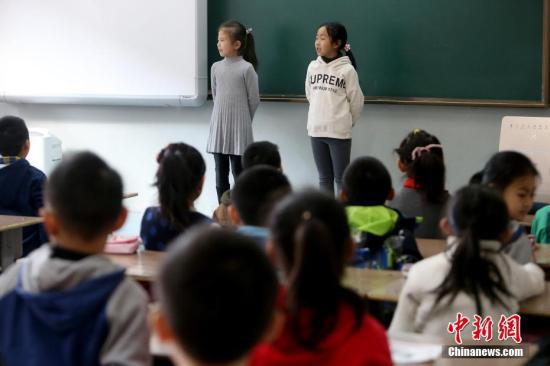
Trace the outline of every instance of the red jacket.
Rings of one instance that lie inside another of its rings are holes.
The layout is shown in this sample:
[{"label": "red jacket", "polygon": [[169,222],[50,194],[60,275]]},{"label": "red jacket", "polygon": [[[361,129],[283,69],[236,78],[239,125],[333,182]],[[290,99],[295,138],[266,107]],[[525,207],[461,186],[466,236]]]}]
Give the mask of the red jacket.
[{"label": "red jacket", "polygon": [[319,344],[318,351],[313,352],[305,349],[298,345],[291,332],[290,327],[285,325],[279,337],[272,343],[258,345],[251,354],[250,365],[255,366],[288,365],[313,366],[326,365],[330,366],[387,365],[392,365],[391,357],[387,339],[384,328],[371,316],[365,315],[360,328],[354,331],[355,317],[351,306],[343,304],[340,309],[336,327],[330,335]]}]

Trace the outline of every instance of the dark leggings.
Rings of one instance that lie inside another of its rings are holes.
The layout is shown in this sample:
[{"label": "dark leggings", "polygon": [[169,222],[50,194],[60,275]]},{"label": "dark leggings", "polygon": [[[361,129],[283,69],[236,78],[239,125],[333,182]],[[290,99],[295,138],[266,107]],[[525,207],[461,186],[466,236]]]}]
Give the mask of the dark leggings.
[{"label": "dark leggings", "polygon": [[338,194],[341,190],[342,178],[345,168],[349,165],[351,149],[351,139],[342,139],[318,137],[311,137],[311,144],[314,158],[317,168],[319,176],[319,182],[320,188],[334,194],[334,182],[336,182]]},{"label": "dark leggings", "polygon": [[229,178],[229,169],[231,163],[231,169],[233,176],[234,180],[236,180],[242,170],[242,162],[240,155],[232,155],[228,154],[214,153],[215,166],[216,174],[216,187],[218,199],[219,203],[224,192],[230,189]]}]

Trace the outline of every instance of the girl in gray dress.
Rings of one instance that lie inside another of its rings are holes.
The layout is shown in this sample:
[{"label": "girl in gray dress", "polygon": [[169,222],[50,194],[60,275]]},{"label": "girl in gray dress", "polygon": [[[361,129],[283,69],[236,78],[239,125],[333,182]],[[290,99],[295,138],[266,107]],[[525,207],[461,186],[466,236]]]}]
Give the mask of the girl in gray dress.
[{"label": "girl in gray dress", "polygon": [[240,23],[236,21],[229,21],[222,24],[219,28],[217,46],[219,53],[224,59],[213,64],[211,70],[211,87],[214,104],[213,112],[211,117],[207,151],[214,155],[216,174],[216,188],[219,202],[223,193],[230,188],[229,183],[229,163],[235,180],[242,170],[241,157],[247,145],[253,142],[252,125],[252,120],[259,103],[259,97],[258,78],[255,70],[258,62],[256,57],[252,29],[246,28]]}]

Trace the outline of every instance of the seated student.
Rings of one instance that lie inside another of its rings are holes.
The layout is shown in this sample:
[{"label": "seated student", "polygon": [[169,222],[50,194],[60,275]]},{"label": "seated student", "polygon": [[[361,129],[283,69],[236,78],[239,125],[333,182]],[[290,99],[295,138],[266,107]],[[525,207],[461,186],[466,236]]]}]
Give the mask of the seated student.
[{"label": "seated student", "polygon": [[[447,251],[418,262],[410,269],[408,277],[400,295],[395,314],[389,329],[390,333],[411,332],[447,337],[455,337],[447,331],[449,323],[455,322],[459,312],[473,321],[475,314],[484,317],[491,316],[496,326],[502,314],[508,316],[518,311],[520,301],[543,292],[545,284],[543,271],[536,265],[531,263],[520,265],[500,249],[510,234],[508,223],[508,214],[506,205],[500,196],[489,188],[479,185],[472,185],[460,189],[453,198],[448,211],[448,217],[442,221],[442,225],[448,233],[455,236],[448,237],[449,247]],[[471,337],[471,332],[462,332],[462,337]]]},{"label": "seated student", "polygon": [[54,365],[58,366],[89,365],[150,365],[149,334],[147,324],[147,296],[140,286],[124,275],[124,270],[102,255],[108,234],[122,226],[128,213],[122,205],[123,186],[120,176],[102,160],[91,152],[82,152],[65,157],[51,174],[45,188],[45,205],[42,214],[51,243],[43,245],[24,259],[11,266],[0,278],[0,360],[6,365]]},{"label": "seated student", "polygon": [[416,223],[415,218],[404,218],[400,212],[384,205],[386,201],[392,198],[394,193],[390,175],[386,168],[378,159],[371,157],[358,157],[346,169],[344,173],[340,198],[345,205],[349,224],[358,244],[354,264],[362,267],[390,269],[398,269],[402,263],[418,261],[421,257],[416,245],[413,234]]},{"label": "seated student", "polygon": [[[12,116],[6,116],[0,119],[0,214],[5,215],[38,216],[38,211],[43,205],[43,187],[46,177],[42,171],[30,165],[26,158],[30,149],[29,132],[24,121],[20,118]],[[26,255],[48,240],[42,224],[38,224],[23,228],[23,255]]]},{"label": "seated student", "polygon": [[531,233],[534,237],[536,243],[545,244],[550,244],[550,204],[537,210],[531,225]]},{"label": "seated student", "polygon": [[512,220],[510,224],[513,234],[506,246],[504,247],[504,251],[521,264],[527,263],[533,260],[533,250],[529,239],[524,228],[518,223],[524,220],[532,205],[539,177],[539,174],[536,168],[529,158],[519,152],[511,151],[502,151],[492,156],[485,166],[482,183],[497,190],[502,196],[507,206],[510,219]]},{"label": "seated student", "polygon": [[[282,172],[281,158],[279,153],[278,146],[268,141],[259,141],[248,145],[242,157],[242,161],[243,171],[256,165],[266,165],[271,166]],[[229,228],[233,226],[228,210],[231,205],[231,196],[230,189],[222,194],[219,205],[215,210],[213,214],[213,220],[223,226]]]},{"label": "seated student", "polygon": [[152,317],[152,322],[161,341],[174,344],[171,356],[176,365],[246,365],[249,352],[267,333],[275,318],[275,304],[277,293],[277,280],[272,267],[265,254],[249,239],[239,234],[215,228],[209,227],[195,229],[178,238],[170,249],[170,254],[161,269],[157,288],[160,308]]},{"label": "seated student", "polygon": [[232,200],[232,204],[229,208],[229,213],[234,225],[238,226],[238,230],[240,233],[250,237],[264,249],[268,236],[268,220],[274,204],[291,192],[291,186],[286,176],[274,168],[269,166],[261,165],[250,168],[243,171],[238,178],[231,192]]},{"label": "seated student", "polygon": [[213,220],[194,210],[194,202],[201,194],[203,185],[206,166],[201,154],[193,147],[184,143],[172,143],[160,151],[157,157],[158,167],[155,184],[158,189],[160,206],[154,206],[147,208],[142,218],[140,236],[147,250],[165,251],[169,243],[180,234],[192,226],[199,224],[211,224]]},{"label": "seated student", "polygon": [[271,166],[281,171],[282,169],[281,159],[278,146],[268,141],[258,141],[260,142],[255,142],[248,145],[243,155],[242,160],[243,169],[247,169],[253,166],[260,165],[266,165]]},{"label": "seated student", "polygon": [[393,365],[384,329],[375,319],[365,313],[365,307],[359,295],[341,283],[345,267],[353,251],[353,244],[344,207],[332,197],[320,192],[303,192],[288,197],[276,207],[272,223],[272,255],[284,270],[285,291],[280,298],[280,310],[285,319],[279,336],[271,342],[260,345],[253,352],[250,365],[299,365],[303,366],[316,365]]},{"label": "seated student", "polygon": [[442,147],[439,140],[434,136],[420,129],[415,129],[407,135],[398,148],[395,150],[399,157],[397,163],[399,170],[405,173],[407,177],[403,187],[389,204],[390,207],[397,209],[406,217],[420,217],[422,221],[414,233],[417,238],[442,238],[443,236],[439,228],[439,221],[444,216],[444,212],[449,195],[445,188],[445,167]]}]

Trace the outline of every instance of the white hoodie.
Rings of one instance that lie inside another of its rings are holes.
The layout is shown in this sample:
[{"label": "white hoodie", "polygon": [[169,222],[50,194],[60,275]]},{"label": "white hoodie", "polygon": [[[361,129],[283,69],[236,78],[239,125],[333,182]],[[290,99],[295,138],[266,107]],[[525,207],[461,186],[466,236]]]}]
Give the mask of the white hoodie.
[{"label": "white hoodie", "polygon": [[307,127],[309,136],[314,137],[324,137],[344,139],[350,139],[352,127],[359,117],[364,104],[364,96],[360,87],[357,73],[348,56],[343,56],[327,63],[320,57],[310,63],[307,72],[305,87],[306,96],[310,104],[308,115]]}]

